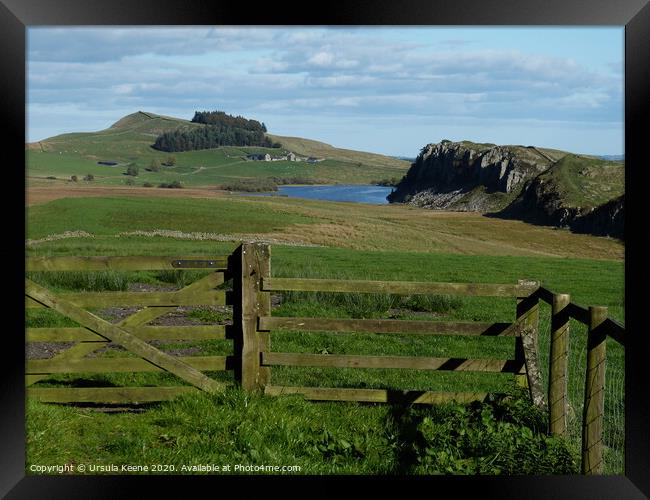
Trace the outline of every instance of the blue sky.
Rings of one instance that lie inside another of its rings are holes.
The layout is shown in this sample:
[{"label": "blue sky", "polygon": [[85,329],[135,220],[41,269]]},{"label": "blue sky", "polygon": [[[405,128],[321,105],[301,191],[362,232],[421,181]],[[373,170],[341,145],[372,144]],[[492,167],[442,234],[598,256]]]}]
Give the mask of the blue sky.
[{"label": "blue sky", "polygon": [[196,110],[219,110],[263,121],[272,134],[305,137],[345,148],[414,157],[424,145],[444,139],[541,146],[591,154],[623,154],[624,135],[624,27],[442,27],[318,28],[293,26],[272,28],[242,27],[130,27],[27,28],[27,141],[32,142],[66,132],[102,130],[125,115],[139,110],[190,119]]}]

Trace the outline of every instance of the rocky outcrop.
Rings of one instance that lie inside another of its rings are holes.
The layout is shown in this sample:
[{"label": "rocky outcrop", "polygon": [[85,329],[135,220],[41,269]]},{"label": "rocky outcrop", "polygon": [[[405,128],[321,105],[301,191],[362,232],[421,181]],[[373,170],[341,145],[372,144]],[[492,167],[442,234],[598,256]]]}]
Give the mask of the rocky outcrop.
[{"label": "rocky outcrop", "polygon": [[402,202],[423,208],[465,211],[477,211],[496,217],[519,219],[530,223],[568,228],[576,232],[623,238],[624,206],[622,164],[551,150],[540,150],[531,146],[500,146],[467,142],[442,141],[424,147],[407,173],[388,197],[389,202]]},{"label": "rocky outcrop", "polygon": [[[502,208],[498,206],[508,197],[498,196],[491,197],[484,195],[492,193],[510,194],[519,192],[525,181],[548,169],[553,162],[533,148],[507,146],[485,145],[463,142],[442,141],[436,144],[430,144],[424,147],[405,176],[388,198],[390,202],[405,202],[429,208],[487,211]],[[518,149],[527,150],[525,154],[518,154]]]},{"label": "rocky outcrop", "polygon": [[570,225],[571,230],[575,232],[593,234],[603,236],[610,236],[615,238],[624,239],[624,195],[605,203],[574,220]]}]

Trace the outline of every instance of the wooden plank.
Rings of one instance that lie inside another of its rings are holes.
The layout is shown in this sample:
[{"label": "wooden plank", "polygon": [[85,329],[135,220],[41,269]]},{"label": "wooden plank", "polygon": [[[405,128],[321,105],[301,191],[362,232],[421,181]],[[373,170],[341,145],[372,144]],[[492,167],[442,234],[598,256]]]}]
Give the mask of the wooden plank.
[{"label": "wooden plank", "polygon": [[263,291],[315,291],[338,292],[377,293],[410,294],[438,294],[511,297],[520,296],[526,296],[534,292],[540,285],[536,282],[531,282],[527,284],[494,284],[472,283],[442,283],[420,282],[385,281],[351,280],[321,279],[287,278],[268,278],[263,280]]},{"label": "wooden plank", "polygon": [[380,403],[419,404],[436,404],[454,401],[461,403],[485,400],[487,392],[444,392],[422,391],[408,391],[372,389],[328,388],[279,386],[267,385],[264,391],[265,395],[276,396],[291,394],[302,394],[306,399],[315,400],[372,402]]},{"label": "wooden plank", "polygon": [[112,324],[60,297],[54,296],[51,292],[30,280],[26,280],[25,290],[27,295],[43,304],[67,316],[95,332],[123,346],[128,350],[174,374],[183,380],[203,390],[210,392],[218,392],[223,390],[224,384],[210,378],[183,362],[161,351],[132,335],[127,331],[120,327]]},{"label": "wooden plank", "polygon": [[574,303],[570,303],[567,307],[567,311],[570,316],[583,324],[588,325],[590,320],[590,316],[589,309]]},{"label": "wooden plank", "polygon": [[535,296],[519,297],[517,300],[517,322],[523,326],[520,330],[521,340],[520,346],[522,351],[525,365],[528,389],[530,393],[531,399],[535,405],[541,408],[546,408],[545,394],[543,390],[539,360],[538,334],[539,330],[539,300],[536,295]]},{"label": "wooden plank", "polygon": [[135,404],[171,400],[183,394],[199,393],[198,389],[190,386],[174,386],[170,387],[111,387],[89,388],[28,388],[26,392],[28,397],[44,402],[57,403],[92,403],[115,404]]},{"label": "wooden plank", "polygon": [[587,363],[585,381],[585,394],[582,427],[582,462],[581,467],[582,473],[587,475],[602,474],[604,465],[603,456],[604,449],[602,440],[603,434],[605,387],[606,346],[607,330],[601,326],[607,317],[607,307],[593,306],[589,308],[590,317],[587,344]]},{"label": "wooden plank", "polygon": [[[63,362],[74,359],[81,358],[97,349],[100,346],[96,343],[87,343],[83,342],[72,346],[64,351],[59,353],[50,359]],[[43,379],[48,378],[48,375],[26,375],[25,380],[26,386],[28,387]]]},{"label": "wooden plank", "polygon": [[[174,292],[71,292],[61,293],[57,296],[80,307],[127,307],[136,305],[147,306],[175,306],[224,305],[226,300],[226,291],[210,291],[196,292],[191,294],[179,291]],[[25,302],[27,308],[42,307],[34,301]]]},{"label": "wooden plank", "polygon": [[[165,370],[149,362],[139,358],[121,357],[119,358],[94,358],[59,360],[50,359],[28,360],[26,367],[26,374],[82,373],[133,372],[160,372]],[[178,357],[180,360],[199,371],[225,371],[228,360],[232,364],[233,356],[192,356],[190,357]]]},{"label": "wooden plank", "polygon": [[41,271],[72,271],[133,270],[155,270],[178,269],[173,263],[180,261],[196,262],[195,267],[183,267],[183,269],[205,269],[205,265],[197,263],[201,260],[212,264],[208,269],[227,269],[227,256],[193,256],[189,257],[151,256],[102,256],[80,257],[67,256],[63,257],[26,257],[26,268],[28,272]]},{"label": "wooden plank", "polygon": [[514,360],[478,359],[395,356],[355,355],[334,355],[291,353],[262,352],[262,363],[266,365],[291,366],[335,367],[348,368],[385,368],[431,370],[514,373]]},{"label": "wooden plank", "polygon": [[118,326],[127,329],[143,325],[168,313],[176,310],[177,308],[173,306],[161,307],[152,306],[150,307],[146,307],[125,318],[118,323]]},{"label": "wooden plank", "polygon": [[604,322],[603,326],[607,331],[607,335],[611,337],[621,345],[625,346],[625,327],[619,322],[611,318],[607,318]]},{"label": "wooden plank", "polygon": [[[198,326],[146,326],[125,328],[132,334],[142,340],[216,340],[225,339],[225,325],[202,325]],[[108,342],[105,338],[85,328],[27,328],[26,333],[26,342],[69,342],[73,341],[94,342]]]},{"label": "wooden plank", "polygon": [[268,245],[244,243],[238,250],[239,268],[237,278],[238,283],[237,292],[241,305],[237,310],[238,315],[234,317],[240,329],[241,337],[241,382],[244,389],[249,391],[262,389],[269,379],[270,375],[270,369],[260,365],[260,352],[270,347],[269,335],[261,336],[259,331],[263,329],[257,327],[259,316],[270,312],[270,293],[261,291],[261,277],[270,275],[270,253]]},{"label": "wooden plank", "polygon": [[551,434],[566,437],[567,433],[568,399],[567,387],[568,375],[569,324],[569,316],[565,308],[570,302],[570,296],[566,294],[554,294],[552,301],[551,332],[549,363],[549,386],[548,391],[549,413],[549,429]]},{"label": "wooden plank", "polygon": [[513,326],[509,323],[465,322],[449,322],[406,320],[341,319],[290,317],[275,317],[265,316],[259,318],[259,330],[313,331],[350,332],[385,333],[405,333],[455,335],[503,335],[508,333],[508,327]]}]

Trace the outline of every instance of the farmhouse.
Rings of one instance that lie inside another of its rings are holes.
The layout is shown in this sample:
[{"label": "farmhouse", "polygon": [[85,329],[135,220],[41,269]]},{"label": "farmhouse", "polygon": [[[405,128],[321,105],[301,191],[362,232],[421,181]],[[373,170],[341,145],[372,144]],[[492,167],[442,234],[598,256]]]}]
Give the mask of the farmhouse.
[{"label": "farmhouse", "polygon": [[299,162],[304,161],[308,163],[315,163],[320,162],[324,160],[324,158],[308,157],[298,157],[294,152],[289,152],[285,155],[281,156],[272,156],[269,154],[248,154],[246,158],[249,160],[258,161],[286,161]]}]

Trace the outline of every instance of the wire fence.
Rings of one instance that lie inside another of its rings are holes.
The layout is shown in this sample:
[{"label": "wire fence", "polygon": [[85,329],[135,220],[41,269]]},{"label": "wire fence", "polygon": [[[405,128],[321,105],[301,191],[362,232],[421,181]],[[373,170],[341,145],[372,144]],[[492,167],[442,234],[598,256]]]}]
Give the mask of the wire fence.
[{"label": "wire fence", "polygon": [[[605,401],[603,431],[604,457],[604,474],[624,474],[625,470],[624,452],[625,448],[625,348],[609,337],[606,348]],[[571,319],[569,329],[569,345],[567,390],[569,402],[567,425],[567,436],[578,456],[580,456],[582,437],[582,423],[585,394],[585,381],[587,350],[587,337],[588,327],[577,320]],[[549,373],[548,369],[549,363],[551,327],[551,307],[540,301],[539,346],[543,386],[548,395]]]}]

